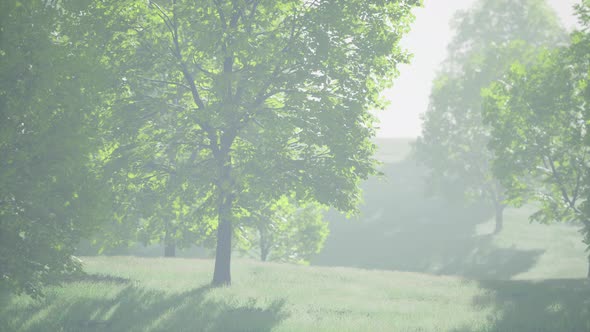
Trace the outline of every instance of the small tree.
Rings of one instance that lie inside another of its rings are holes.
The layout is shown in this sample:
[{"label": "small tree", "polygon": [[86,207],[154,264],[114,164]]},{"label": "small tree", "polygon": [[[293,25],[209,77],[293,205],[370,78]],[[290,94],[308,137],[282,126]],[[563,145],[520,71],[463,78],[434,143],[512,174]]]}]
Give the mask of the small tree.
[{"label": "small tree", "polygon": [[269,260],[287,262],[308,263],[311,257],[321,250],[329,232],[328,223],[323,219],[324,209],[320,205],[313,203],[298,205],[294,204],[293,200],[284,196],[271,204],[267,204],[259,209],[250,209],[250,216],[246,217],[239,224],[239,234],[244,236],[245,240],[244,247],[247,252],[257,248],[261,261]]}]

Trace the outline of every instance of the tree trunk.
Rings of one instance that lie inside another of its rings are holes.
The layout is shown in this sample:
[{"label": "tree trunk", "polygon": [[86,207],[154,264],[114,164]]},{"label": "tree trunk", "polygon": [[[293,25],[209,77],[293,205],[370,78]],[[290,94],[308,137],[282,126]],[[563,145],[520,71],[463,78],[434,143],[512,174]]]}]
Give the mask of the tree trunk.
[{"label": "tree trunk", "polygon": [[259,228],[260,238],[260,258],[262,262],[267,261],[268,256],[269,252],[266,235],[264,230],[262,226]]},{"label": "tree trunk", "polygon": [[588,257],[588,267],[587,278],[590,278],[590,254]]},{"label": "tree trunk", "polygon": [[222,201],[219,208],[217,236],[217,241],[215,263],[214,274],[212,284],[214,286],[227,286],[231,285],[231,273],[230,269],[231,261],[231,251],[232,229],[231,216],[232,198],[228,196],[220,197]]},{"label": "tree trunk", "polygon": [[218,217],[217,240],[214,273],[212,284],[215,287],[231,285],[231,259],[233,224],[232,226],[234,195],[233,190],[235,189],[232,177],[232,161],[230,153],[232,143],[235,137],[235,131],[226,131],[220,138],[220,148],[214,153],[218,164],[219,176],[217,181],[218,197]]},{"label": "tree trunk", "polygon": [[176,248],[174,243],[166,243],[165,245],[164,252],[164,256],[167,257],[175,257],[175,250]]},{"label": "tree trunk", "polygon": [[171,233],[170,227],[171,229],[171,227],[169,219],[166,219],[165,228],[164,249],[164,257],[175,257],[175,244],[170,233]]},{"label": "tree trunk", "polygon": [[495,225],[494,234],[498,234],[502,231],[503,227],[504,218],[503,217],[504,205],[500,203],[495,203]]},{"label": "tree trunk", "polygon": [[268,253],[269,253],[267,249],[263,247],[261,247],[261,261],[266,262],[268,258]]}]

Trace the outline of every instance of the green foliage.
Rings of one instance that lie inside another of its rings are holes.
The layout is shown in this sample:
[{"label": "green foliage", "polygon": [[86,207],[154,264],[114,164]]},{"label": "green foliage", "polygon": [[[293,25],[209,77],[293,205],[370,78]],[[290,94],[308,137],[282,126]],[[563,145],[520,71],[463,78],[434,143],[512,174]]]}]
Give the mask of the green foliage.
[{"label": "green foliage", "polygon": [[250,209],[250,216],[243,219],[239,229],[238,237],[243,236],[245,241],[242,242],[243,250],[250,252],[254,249],[258,251],[260,259],[264,261],[268,260],[276,261],[302,263],[306,264],[316,254],[321,250],[329,232],[327,222],[323,219],[325,208],[315,203],[296,205],[291,198],[284,196],[278,200],[257,209]]},{"label": "green foliage", "polygon": [[[168,215],[176,203],[183,211],[181,233],[196,223],[199,230],[219,229],[218,246],[228,249],[232,228],[262,204],[249,204],[253,200],[272,202],[294,192],[294,203],[315,201],[345,211],[354,211],[360,198],[359,181],[375,173],[374,146],[369,139],[375,134],[374,119],[369,110],[383,108],[379,95],[397,73],[397,65],[409,60],[398,44],[412,19],[410,9],[421,2],[416,0],[380,1],[353,0],[307,1],[292,0],[274,1],[126,1],[94,2],[87,7],[90,31],[108,31],[109,39],[105,44],[105,62],[115,71],[120,90],[112,100],[113,125],[111,130],[114,150],[107,163],[113,175],[112,185],[129,206],[122,208],[120,224],[136,226],[138,205],[144,205],[149,196],[155,209],[142,211],[143,220],[152,220],[150,234],[161,233],[161,220],[177,220]],[[138,201],[130,203],[129,192]],[[229,264],[229,256],[224,256],[224,264]]]},{"label": "green foliage", "polygon": [[493,138],[490,145],[496,154],[493,170],[508,188],[511,201],[522,204],[530,199],[541,204],[539,211],[531,216],[532,220],[547,222],[567,220],[577,220],[584,224],[585,243],[590,246],[590,215],[588,209],[590,189],[590,148],[588,131],[590,119],[587,106],[590,101],[590,34],[588,30],[590,21],[585,14],[590,6],[589,1],[584,1],[578,7],[580,19],[584,26],[584,30],[572,33],[572,45],[541,53],[530,67],[515,63],[502,80],[492,84],[486,92],[485,118],[492,126]]},{"label": "green foliage", "polygon": [[[294,1],[263,3],[252,1],[223,4],[183,2],[146,5],[142,2],[118,2],[105,10],[106,19],[114,25],[118,21],[126,30],[117,34],[112,44],[113,62],[120,61],[125,89],[132,103],[122,115],[137,128],[134,141],[145,139],[152,155],[142,157],[144,161],[157,159],[160,150],[153,148],[159,145],[173,149],[186,148],[194,163],[199,163],[198,176],[206,181],[217,176],[215,153],[229,153],[232,158],[232,179],[227,185],[242,187],[253,184],[280,194],[288,189],[300,187],[304,194],[315,194],[322,202],[336,205],[345,210],[352,208],[357,200],[355,174],[363,178],[372,172],[372,145],[368,140],[373,131],[367,109],[378,105],[377,95],[380,87],[388,84],[383,78],[395,74],[396,64],[407,59],[396,47],[400,34],[389,30],[387,24],[407,29],[407,12],[413,2],[373,6],[351,0],[346,7],[329,1],[316,5]],[[232,14],[236,21],[232,27],[226,21]],[[121,18],[113,11],[126,7]],[[176,39],[181,53],[175,53]],[[331,53],[328,59],[323,54],[327,49]],[[192,85],[197,89],[198,94],[193,94]],[[327,30],[333,35],[327,40]],[[165,117],[170,123],[160,123]],[[190,75],[184,76],[186,66]]]},{"label": "green foliage", "polygon": [[107,196],[100,182],[94,150],[99,143],[96,133],[100,124],[99,105],[96,101],[105,78],[93,61],[95,52],[91,47],[84,47],[83,36],[78,36],[72,28],[76,20],[67,13],[41,1],[3,1],[0,5],[0,264],[0,291],[25,292],[33,296],[38,296],[42,285],[59,281],[63,275],[80,269],[79,263],[72,255],[79,239],[96,229],[108,210]]},{"label": "green foliage", "polygon": [[188,155],[186,147],[177,148],[173,143],[166,145],[159,141],[150,141],[154,137],[166,140],[163,134],[155,134],[148,132],[153,128],[143,128],[137,140],[125,146],[121,146],[111,151],[105,167],[111,176],[110,183],[116,195],[115,215],[112,222],[104,229],[106,233],[98,234],[93,241],[102,249],[124,246],[137,242],[147,245],[161,243],[181,248],[185,248],[196,244],[206,244],[211,242],[214,209],[211,205],[212,195],[206,192],[198,176],[199,169],[191,164],[192,156]]},{"label": "green foliage", "polygon": [[449,56],[435,80],[428,109],[423,118],[423,131],[415,146],[417,159],[431,171],[429,177],[434,192],[443,192],[450,189],[465,193],[469,197],[483,198],[501,209],[504,199],[504,189],[491,173],[491,164],[494,156],[486,147],[490,138],[490,128],[483,124],[481,110],[481,90],[503,74],[516,59],[527,59],[537,52],[536,48],[545,45],[553,45],[563,40],[563,34],[559,27],[556,17],[543,0],[502,1],[490,0],[481,0],[470,10],[459,14],[455,20],[456,35],[449,46]]}]

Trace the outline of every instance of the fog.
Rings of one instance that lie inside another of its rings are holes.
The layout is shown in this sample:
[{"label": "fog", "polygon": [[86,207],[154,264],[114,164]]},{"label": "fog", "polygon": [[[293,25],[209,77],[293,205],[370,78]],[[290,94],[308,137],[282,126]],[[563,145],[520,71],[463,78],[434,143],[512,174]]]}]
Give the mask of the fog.
[{"label": "fog", "polygon": [[231,0],[106,0],[102,1],[22,0],[0,2],[0,331],[504,331],[590,331],[590,2],[586,0]]},{"label": "fog", "polygon": [[[438,67],[447,55],[447,46],[453,35],[450,23],[456,11],[468,9],[474,4],[476,0],[458,0],[446,1],[426,0],[424,7],[413,9],[416,18],[411,30],[402,40],[402,45],[414,55],[411,63],[400,67],[400,77],[394,81],[394,87],[388,90],[383,94],[390,104],[384,111],[376,113],[380,121],[378,135],[380,137],[403,138],[418,137],[421,132],[421,123],[420,116],[426,111],[432,83]],[[574,0],[550,0],[546,2],[555,10],[564,27],[569,30],[579,26],[577,19],[573,11]]]}]

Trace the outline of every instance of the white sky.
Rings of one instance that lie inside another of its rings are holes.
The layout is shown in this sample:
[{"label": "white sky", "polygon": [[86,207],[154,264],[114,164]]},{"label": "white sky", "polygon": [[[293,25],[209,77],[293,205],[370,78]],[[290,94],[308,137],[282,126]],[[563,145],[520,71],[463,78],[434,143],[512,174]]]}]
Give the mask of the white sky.
[{"label": "white sky", "polygon": [[[393,88],[383,93],[390,102],[389,107],[384,111],[377,113],[380,120],[378,137],[418,137],[421,132],[421,122],[420,115],[426,110],[432,82],[435,76],[438,65],[446,58],[446,48],[452,37],[453,32],[449,29],[449,24],[453,15],[457,10],[470,8],[477,0],[424,0],[424,7],[415,9],[416,19],[413,24],[410,32],[402,41],[402,45],[414,55],[410,65],[400,66],[400,76],[395,80]],[[579,0],[548,0],[549,4],[554,8],[566,28],[571,29],[576,23],[576,19],[573,15],[573,4],[579,3]]]}]

